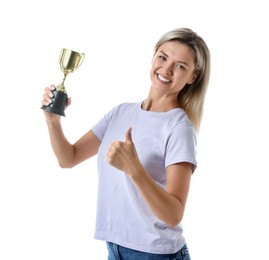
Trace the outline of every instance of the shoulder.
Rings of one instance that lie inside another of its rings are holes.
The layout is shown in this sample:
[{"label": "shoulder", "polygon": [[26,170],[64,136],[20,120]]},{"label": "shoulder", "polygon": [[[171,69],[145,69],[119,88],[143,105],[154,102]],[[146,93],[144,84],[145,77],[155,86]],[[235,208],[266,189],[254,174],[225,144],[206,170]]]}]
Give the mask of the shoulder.
[{"label": "shoulder", "polygon": [[193,125],[188,117],[186,113],[183,109],[179,108],[178,110],[177,108],[177,112],[176,123],[186,125],[191,126]]},{"label": "shoulder", "polygon": [[183,109],[179,108],[178,108],[168,112],[167,117],[167,125],[169,126],[170,132],[169,130],[170,134],[171,134],[176,131],[183,131],[194,132],[194,127],[192,123],[189,119],[187,115]]},{"label": "shoulder", "polygon": [[169,134],[169,139],[179,143],[186,142],[190,142],[195,144],[197,143],[197,139],[196,132],[194,126],[190,120],[189,119],[186,113],[181,109],[180,109],[176,112],[178,112],[172,120],[171,126]]}]

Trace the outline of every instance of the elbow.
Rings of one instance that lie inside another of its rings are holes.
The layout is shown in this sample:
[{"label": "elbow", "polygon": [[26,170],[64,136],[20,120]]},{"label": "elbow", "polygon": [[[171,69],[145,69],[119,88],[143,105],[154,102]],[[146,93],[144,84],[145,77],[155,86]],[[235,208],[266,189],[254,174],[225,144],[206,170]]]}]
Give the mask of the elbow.
[{"label": "elbow", "polygon": [[167,224],[169,228],[174,228],[180,224],[182,222],[180,221],[172,221],[168,223]]},{"label": "elbow", "polygon": [[169,228],[174,228],[179,225],[182,221],[183,219],[185,206],[181,205],[183,204],[181,203],[180,202],[179,207],[175,207],[175,210],[170,214],[168,220],[167,218],[167,222],[166,222]]},{"label": "elbow", "polygon": [[69,169],[74,167],[76,165],[64,162],[57,161],[59,162],[58,163],[60,167],[60,168],[65,169]]},{"label": "elbow", "polygon": [[73,151],[68,153],[69,154],[63,155],[61,155],[57,157],[58,163],[60,167],[61,168],[66,169],[70,169],[77,165],[80,162],[78,161],[77,161],[76,157],[76,153],[74,148],[73,147]]},{"label": "elbow", "polygon": [[168,221],[166,223],[169,228],[174,228],[180,224],[182,220],[183,216],[181,214],[177,216],[176,216]]}]

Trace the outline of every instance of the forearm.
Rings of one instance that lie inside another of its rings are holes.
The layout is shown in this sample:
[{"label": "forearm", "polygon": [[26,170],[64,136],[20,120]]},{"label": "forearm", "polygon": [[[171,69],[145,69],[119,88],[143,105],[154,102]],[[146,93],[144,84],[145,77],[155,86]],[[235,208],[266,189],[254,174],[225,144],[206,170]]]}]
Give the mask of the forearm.
[{"label": "forearm", "polygon": [[63,168],[69,168],[73,166],[72,163],[72,159],[74,155],[74,151],[73,146],[69,143],[64,134],[62,129],[61,122],[59,121],[55,121],[51,122],[47,122],[51,144],[52,148],[60,166]]},{"label": "forearm", "polygon": [[156,184],[156,183],[149,174],[145,171],[142,166],[139,170],[139,174],[129,175],[137,187],[142,196],[149,207],[156,216],[170,227],[173,227],[180,223],[182,219],[184,211],[184,207],[180,201],[174,196]]},{"label": "forearm", "polygon": [[155,215],[169,226],[173,227],[180,223],[182,219],[184,211],[185,199],[186,196],[179,195],[178,191],[181,187],[178,180],[174,181],[177,187],[172,187],[175,186],[170,184],[174,182],[173,175],[179,176],[179,174],[175,174],[176,170],[171,171],[169,168],[169,173],[165,173],[170,176],[169,181],[167,176],[167,185],[165,190],[160,187],[145,170],[138,157],[131,135],[131,128],[129,128],[126,133],[126,142],[118,141],[112,142],[107,151],[107,162],[118,169],[126,173],[130,177],[137,187],[142,196],[149,207]]}]

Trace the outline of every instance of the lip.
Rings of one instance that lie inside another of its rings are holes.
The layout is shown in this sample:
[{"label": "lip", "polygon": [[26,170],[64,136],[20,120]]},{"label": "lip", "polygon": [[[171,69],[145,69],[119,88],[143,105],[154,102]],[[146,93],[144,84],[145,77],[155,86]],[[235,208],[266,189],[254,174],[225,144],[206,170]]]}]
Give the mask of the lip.
[{"label": "lip", "polygon": [[158,73],[156,73],[156,76],[157,80],[163,84],[170,84],[172,81],[169,79],[168,79],[160,74]]}]

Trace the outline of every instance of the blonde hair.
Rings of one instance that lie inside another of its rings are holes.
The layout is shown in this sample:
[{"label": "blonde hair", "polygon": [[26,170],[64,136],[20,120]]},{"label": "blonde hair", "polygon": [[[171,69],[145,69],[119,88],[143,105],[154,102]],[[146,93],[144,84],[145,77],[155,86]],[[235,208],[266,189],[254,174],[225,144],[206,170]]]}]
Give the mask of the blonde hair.
[{"label": "blonde hair", "polygon": [[193,124],[196,131],[199,132],[203,111],[204,102],[210,75],[210,53],[208,48],[205,42],[199,35],[188,28],[178,28],[164,34],[159,40],[156,44],[154,50],[154,54],[157,52],[159,47],[166,42],[171,41],[177,41],[184,44],[188,46],[194,51],[195,71],[196,78],[192,84],[186,84],[183,89],[179,92],[178,97],[178,101],[180,106],[186,113],[190,120]]}]

